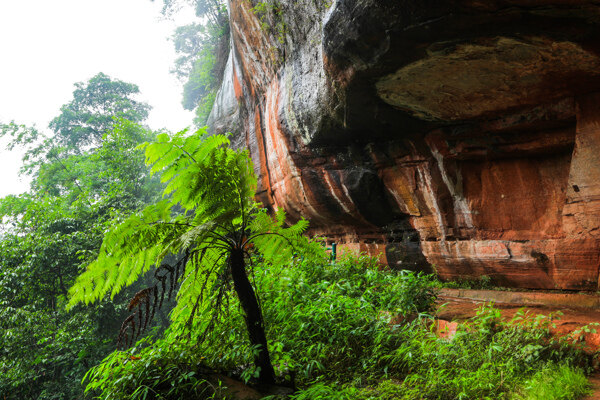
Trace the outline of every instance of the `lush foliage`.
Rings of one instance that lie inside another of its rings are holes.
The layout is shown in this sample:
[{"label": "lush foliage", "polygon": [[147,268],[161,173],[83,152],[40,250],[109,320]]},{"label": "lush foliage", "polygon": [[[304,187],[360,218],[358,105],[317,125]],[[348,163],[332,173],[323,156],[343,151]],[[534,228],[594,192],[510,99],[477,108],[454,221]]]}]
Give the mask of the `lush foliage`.
[{"label": "lush foliage", "polygon": [[524,383],[521,389],[515,396],[516,399],[523,400],[573,400],[578,399],[590,392],[589,384],[582,368],[573,368],[567,365],[560,365],[552,363],[539,370],[529,379]]},{"label": "lush foliage", "polygon": [[[408,273],[389,273],[378,270],[375,263],[370,258],[348,259],[334,266],[329,265],[321,246],[314,243],[306,253],[308,260],[285,264],[265,262],[263,258],[253,260],[253,275],[263,308],[273,362],[278,375],[305,384],[315,379],[351,376],[350,371],[356,374],[368,373],[366,365],[373,374],[378,373],[378,368],[371,358],[373,353],[382,354],[391,350],[394,343],[387,340],[389,313],[381,313],[382,308],[408,314],[431,309],[434,298],[428,278]],[[168,390],[150,377],[160,375],[151,372],[158,368],[170,368],[178,365],[176,380],[188,379],[188,384],[179,386],[178,396],[191,396],[192,387],[207,389],[205,383],[212,371],[227,371],[240,379],[253,380],[258,374],[252,362],[252,347],[247,338],[243,318],[236,312],[240,303],[232,296],[223,313],[229,317],[215,321],[215,326],[201,341],[195,340],[199,332],[193,331],[190,342],[181,342],[175,329],[171,328],[164,338],[145,348],[140,344],[128,352],[119,352],[110,356],[99,366],[90,371],[88,389],[102,389],[102,399],[133,396],[135,388],[169,398]],[[415,290],[417,302],[412,302],[408,290]],[[118,374],[110,366],[119,365]],[[331,310],[339,309],[333,319]],[[118,360],[133,360],[124,364]]]},{"label": "lush foliage", "polygon": [[[478,315],[463,325],[452,340],[438,337],[431,313],[435,298],[433,278],[412,273],[381,270],[374,261],[366,257],[345,259],[332,265],[315,248],[311,256],[296,259],[292,264],[278,266],[255,259],[254,275],[263,308],[274,366],[278,376],[292,378],[300,390],[290,398],[303,400],[332,399],[346,400],[405,399],[488,399],[516,398],[575,399],[586,393],[588,386],[583,373],[590,368],[590,358],[568,339],[553,339],[549,332],[553,322],[547,317],[534,317],[522,311],[510,321],[503,321],[498,310],[489,305],[482,307]],[[238,306],[234,299],[229,305],[231,318],[221,321],[202,343],[193,340],[187,345],[176,340],[172,331],[152,345],[114,354],[89,373],[89,388],[102,389],[103,400],[114,396],[128,398],[135,388],[169,398],[168,388],[148,377],[161,375],[154,372],[157,368],[179,368],[170,375],[176,381],[186,380],[177,395],[184,397],[201,387],[206,391],[215,386],[215,381],[210,381],[210,371],[227,371],[235,377],[252,381],[255,373],[242,319],[233,312]],[[118,375],[108,367],[126,358],[132,361],[118,364]]]},{"label": "lush foliage", "polygon": [[[286,369],[295,370],[298,385],[307,388],[295,396],[300,399],[380,399],[384,398],[437,399],[509,398],[514,393],[520,393],[530,378],[539,371],[560,363],[561,374],[556,374],[556,379],[564,379],[566,373],[581,376],[581,371],[574,367],[589,368],[592,359],[566,339],[553,339],[550,334],[551,318],[541,316],[535,318],[523,312],[517,314],[512,321],[502,321],[499,311],[490,306],[484,306],[473,320],[463,325],[451,340],[438,338],[434,321],[428,314],[433,306],[435,281],[431,278],[407,272],[381,271],[378,266],[367,258],[346,260],[336,266],[307,260],[292,268],[286,269],[277,277],[266,278],[263,289],[271,298],[263,303],[278,305],[265,311],[275,345],[282,349]],[[575,396],[585,388],[580,379],[568,393]]]},{"label": "lush foliage", "polygon": [[[152,172],[162,172],[162,181],[166,183],[163,201],[154,204],[135,214],[106,234],[97,258],[78,279],[71,291],[71,305],[100,300],[109,292],[113,298],[125,286],[131,285],[144,273],[156,266],[157,284],[136,294],[129,307],[138,309],[126,321],[121,334],[127,342],[139,335],[162,302],[167,292],[168,279],[168,298],[178,286],[177,305],[171,314],[175,330],[183,328],[202,336],[210,332],[223,313],[232,292],[231,283],[242,308],[250,343],[257,348],[252,352],[258,377],[263,381],[273,381],[275,377],[267,347],[262,314],[253,287],[248,278],[245,258],[255,253],[272,262],[290,258],[293,251],[303,240],[301,234],[307,226],[306,220],[284,228],[285,214],[279,211],[274,220],[252,201],[257,186],[253,168],[247,152],[234,151],[228,147],[228,139],[222,135],[207,136],[204,129],[189,136],[185,130],[173,136],[161,134],[154,143],[144,145],[148,164],[152,165]],[[168,257],[179,259],[176,263],[168,263]]]},{"label": "lush foliage", "polygon": [[368,257],[346,258],[336,264],[330,265],[324,257],[319,259],[309,258],[288,268],[282,269],[275,276],[264,271],[260,277],[264,304],[274,304],[264,312],[268,321],[275,347],[279,349],[279,358],[285,360],[285,365],[280,365],[279,370],[295,371],[298,384],[306,385],[316,378],[345,382],[357,376],[381,375],[380,358],[398,346],[397,338],[390,332],[389,324],[393,317],[418,315],[433,311],[435,296],[429,277],[405,271],[381,271],[376,261]]},{"label": "lush foliage", "polygon": [[[99,74],[86,84],[77,83],[73,101],[62,108],[62,113],[53,121],[54,135],[45,136],[40,130],[13,123],[1,125],[2,134],[12,136],[12,146],[28,146],[23,171],[33,177],[30,192],[0,199],[0,213],[4,230],[0,239],[0,377],[0,393],[8,398],[26,398],[53,399],[82,397],[83,389],[79,382],[86,371],[113,349],[120,319],[126,317],[126,307],[121,298],[95,307],[65,312],[67,292],[84,265],[96,256],[104,233],[112,224],[155,198],[159,192],[160,182],[152,178],[144,164],[143,153],[135,150],[136,146],[155,134],[134,123],[145,115],[146,105],[136,102],[130,97],[138,91],[136,87]],[[84,120],[90,123],[77,130],[77,124]]]},{"label": "lush foliage", "polygon": [[[162,340],[157,342],[151,347],[144,348],[138,355],[134,356],[126,352],[115,352],[110,355],[98,366],[91,369],[85,378],[90,382],[87,388],[88,393],[99,392],[99,399],[144,399],[149,398],[172,399],[199,399],[218,398],[221,393],[219,381],[199,362],[197,354],[191,346],[175,342],[168,343]],[[145,345],[147,340],[141,340],[137,346]]]},{"label": "lush foliage", "polygon": [[76,89],[73,93],[73,100],[61,107],[61,114],[51,121],[50,127],[55,133],[53,140],[58,142],[62,146],[66,146],[76,150],[86,146],[97,146],[102,143],[103,136],[113,128],[115,118],[119,118],[134,122],[141,122],[148,117],[149,106],[134,99],[134,95],[139,94],[139,89],[136,85],[113,79],[100,72],[85,83],[75,83]]},{"label": "lush foliage", "polygon": [[560,371],[552,375],[545,375],[545,386],[551,387],[573,376],[579,378],[564,390],[569,395],[545,398],[577,398],[588,390],[580,368],[590,368],[590,357],[564,340],[553,340],[549,333],[550,321],[544,317],[532,318],[522,312],[511,321],[502,323],[498,310],[486,305],[474,319],[460,328],[455,337],[450,340],[438,338],[428,319],[416,320],[411,323],[394,326],[392,331],[399,344],[397,348],[381,358],[383,373],[378,376],[371,376],[371,381],[363,376],[351,383],[342,386],[338,380],[332,385],[330,381],[317,383],[298,394],[295,398],[300,399],[496,399],[518,397],[530,398],[537,389],[531,389],[532,382],[540,381],[539,371],[550,369]]}]

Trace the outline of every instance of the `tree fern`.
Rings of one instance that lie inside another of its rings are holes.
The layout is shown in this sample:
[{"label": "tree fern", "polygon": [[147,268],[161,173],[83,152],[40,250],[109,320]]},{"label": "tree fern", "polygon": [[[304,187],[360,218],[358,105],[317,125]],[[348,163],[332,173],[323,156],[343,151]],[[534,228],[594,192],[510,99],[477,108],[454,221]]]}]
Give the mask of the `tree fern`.
[{"label": "tree fern", "polygon": [[[118,341],[126,345],[139,336],[165,298],[177,293],[177,304],[172,313],[172,320],[178,327],[199,330],[200,335],[213,327],[232,284],[242,307],[251,344],[260,349],[255,355],[255,362],[260,369],[260,381],[273,382],[274,374],[269,355],[259,303],[247,275],[245,258],[255,251],[260,252],[266,262],[283,262],[291,257],[295,248],[303,243],[302,234],[309,224],[304,220],[286,228],[284,211],[279,210],[273,218],[253,201],[257,181],[248,152],[229,149],[229,139],[223,135],[208,136],[204,129],[193,134],[183,131],[173,135],[159,134],[154,142],[141,145],[153,173],[160,173],[162,181],[167,183],[163,200],[130,217],[106,234],[98,257],[77,280],[70,292],[70,307],[82,302],[87,303],[100,300],[107,295],[113,296],[153,267],[156,284],[137,293],[130,303],[131,315],[123,323]],[[166,259],[177,259],[174,264],[168,264]]]}]

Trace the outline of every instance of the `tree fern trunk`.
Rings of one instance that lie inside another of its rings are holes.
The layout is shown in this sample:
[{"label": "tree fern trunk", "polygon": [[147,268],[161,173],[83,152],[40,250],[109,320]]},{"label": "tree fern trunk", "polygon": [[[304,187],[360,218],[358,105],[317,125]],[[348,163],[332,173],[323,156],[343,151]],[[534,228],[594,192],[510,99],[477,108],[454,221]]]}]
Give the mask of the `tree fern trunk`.
[{"label": "tree fern trunk", "polygon": [[275,375],[268,349],[261,311],[253,288],[246,273],[244,256],[242,250],[237,249],[231,252],[230,264],[234,286],[244,312],[244,317],[248,332],[250,341],[253,346],[260,345],[259,352],[254,357],[254,362],[260,369],[259,379],[260,383],[275,383]]}]

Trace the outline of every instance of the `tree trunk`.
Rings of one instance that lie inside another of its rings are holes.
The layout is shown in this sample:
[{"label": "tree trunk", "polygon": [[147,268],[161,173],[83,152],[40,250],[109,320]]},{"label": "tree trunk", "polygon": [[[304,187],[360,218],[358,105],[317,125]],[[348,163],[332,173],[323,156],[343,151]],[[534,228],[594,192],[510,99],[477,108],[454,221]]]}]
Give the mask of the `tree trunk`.
[{"label": "tree trunk", "polygon": [[275,375],[268,349],[261,311],[253,288],[246,273],[243,250],[239,249],[235,249],[230,256],[230,264],[234,287],[239,299],[244,312],[244,317],[248,332],[250,341],[253,346],[260,345],[258,353],[254,357],[255,365],[260,368],[259,376],[258,378],[260,383],[275,383]]}]

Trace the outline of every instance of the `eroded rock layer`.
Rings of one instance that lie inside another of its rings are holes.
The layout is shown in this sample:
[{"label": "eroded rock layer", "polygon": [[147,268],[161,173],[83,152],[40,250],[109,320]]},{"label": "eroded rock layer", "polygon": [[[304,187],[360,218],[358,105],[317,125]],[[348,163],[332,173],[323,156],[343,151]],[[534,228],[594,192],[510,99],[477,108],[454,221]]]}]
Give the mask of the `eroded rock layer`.
[{"label": "eroded rock layer", "polygon": [[580,0],[417,1],[381,0],[267,0],[268,7],[256,7],[256,0],[229,0],[232,45],[224,81],[208,123],[218,132],[232,131],[237,145],[249,147],[259,178],[258,199],[271,208],[284,208],[292,219],[309,218],[313,231],[350,249],[366,251],[397,268],[434,269],[443,278],[488,276],[499,284],[531,288],[598,289],[600,261],[600,2]]}]

